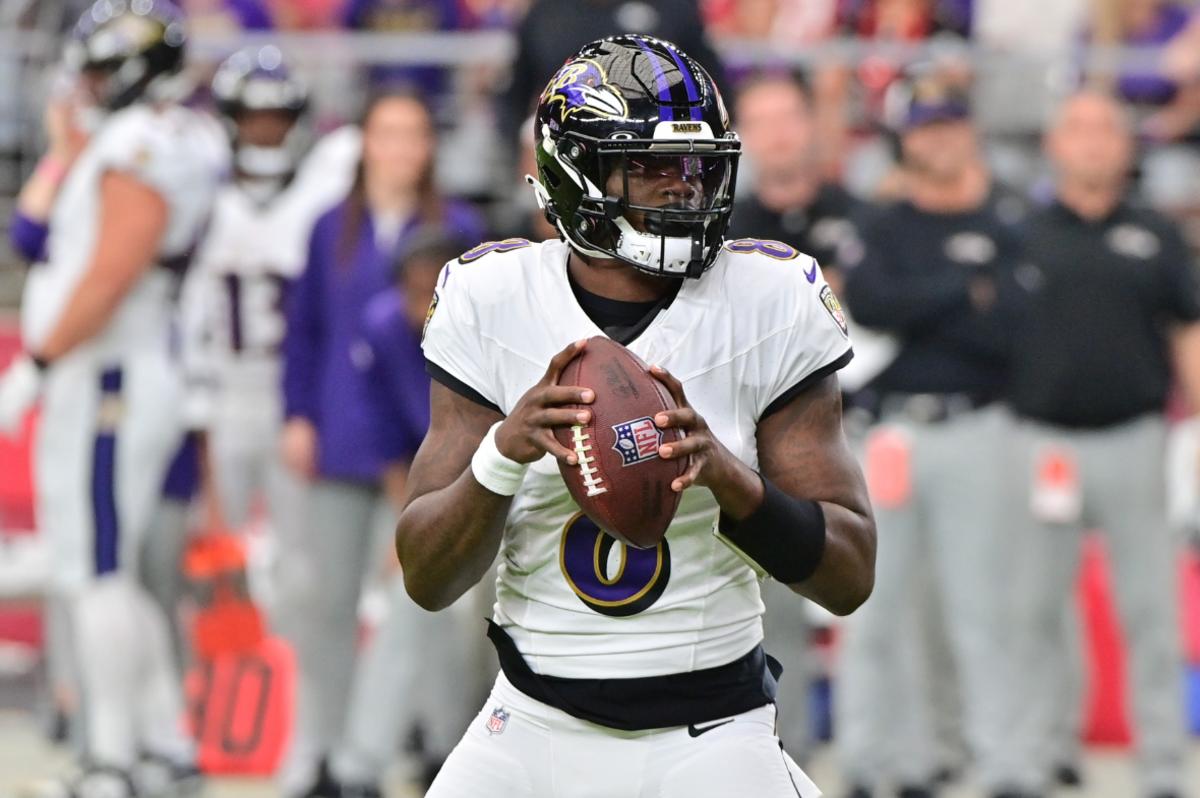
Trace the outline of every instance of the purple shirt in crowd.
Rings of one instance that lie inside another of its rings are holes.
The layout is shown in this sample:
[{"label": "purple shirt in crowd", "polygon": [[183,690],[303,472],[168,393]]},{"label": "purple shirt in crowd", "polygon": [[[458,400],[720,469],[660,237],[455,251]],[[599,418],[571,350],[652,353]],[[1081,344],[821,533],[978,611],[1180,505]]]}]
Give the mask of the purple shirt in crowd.
[{"label": "purple shirt in crowd", "polygon": [[[1120,96],[1132,103],[1140,105],[1166,105],[1173,101],[1178,90],[1177,83],[1159,74],[1140,71],[1125,73],[1119,76],[1118,87]],[[1164,45],[1188,25],[1189,13],[1187,9],[1173,3],[1166,3],[1159,7],[1155,20],[1146,30],[1127,36],[1123,44],[1129,47],[1151,47]]]},{"label": "purple shirt in crowd", "polygon": [[380,426],[377,432],[381,455],[385,462],[411,462],[430,425],[430,380],[425,368],[425,360],[420,340],[420,330],[412,330],[404,311],[404,297],[397,288],[390,288],[374,297],[367,306],[363,319],[363,338],[371,348],[372,358],[365,374],[375,415],[380,419]]},{"label": "purple shirt in crowd", "polygon": [[[317,471],[324,478],[371,482],[378,480],[385,462],[379,439],[384,422],[375,413],[365,375],[373,356],[369,344],[361,337],[365,309],[372,298],[391,286],[394,250],[383,252],[377,248],[374,225],[367,214],[348,262],[341,260],[341,228],[346,205],[340,203],[317,220],[311,235],[306,267],[290,291],[285,340],[283,390],[286,416],[308,418],[317,428],[318,446]],[[446,201],[442,224],[456,234],[471,240],[482,240],[484,227],[477,211],[467,204]],[[401,234],[397,249],[417,223],[415,219]]]},{"label": "purple shirt in crowd", "polygon": [[[457,0],[348,0],[342,11],[342,23],[349,29],[386,33],[417,33],[459,30],[465,25],[466,20]],[[370,82],[377,86],[407,86],[416,90],[428,101],[436,106],[446,93],[448,71],[441,67],[430,65],[376,65],[370,71]]]},{"label": "purple shirt in crowd", "polygon": [[241,27],[245,30],[272,30],[274,26],[270,11],[262,0],[225,0],[225,7],[236,16]]}]

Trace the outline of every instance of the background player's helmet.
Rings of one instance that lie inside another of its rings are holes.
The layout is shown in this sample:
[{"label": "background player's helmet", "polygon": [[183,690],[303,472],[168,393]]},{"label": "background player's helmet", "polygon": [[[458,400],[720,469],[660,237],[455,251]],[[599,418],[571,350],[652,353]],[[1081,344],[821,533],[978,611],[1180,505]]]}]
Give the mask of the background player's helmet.
[{"label": "background player's helmet", "polygon": [[[642,35],[621,35],[589,43],[559,69],[540,97],[536,117],[538,180],[529,179],[547,216],[574,249],[585,255],[623,260],[637,268],[657,275],[697,277],[716,260],[730,219],[740,142],[730,128],[728,115],[715,83],[705,69],[669,42]],[[628,187],[631,172],[665,169],[687,181],[688,195],[665,205],[631,202]]]},{"label": "background player's helmet", "polygon": [[[212,80],[212,93],[218,109],[224,115],[233,144],[236,163],[241,174],[262,177],[279,177],[292,173],[304,149],[303,136],[298,135],[297,122],[307,109],[309,94],[306,84],[289,69],[279,48],[269,45],[245,49],[233,54],[220,65]],[[280,146],[256,146],[239,140],[238,119],[248,112],[276,112],[291,118],[291,129]]]},{"label": "background player's helmet", "polygon": [[212,91],[218,110],[233,120],[244,111],[281,111],[298,118],[307,108],[309,97],[306,85],[289,69],[279,48],[272,45],[240,50],[225,60],[216,71],[212,83]]},{"label": "background player's helmet", "polygon": [[67,65],[75,70],[104,73],[107,77],[97,98],[99,105],[110,111],[119,109],[146,96],[152,96],[155,88],[180,71],[183,65],[186,34],[183,13],[168,0],[97,0],[80,18],[66,47],[65,58]]}]

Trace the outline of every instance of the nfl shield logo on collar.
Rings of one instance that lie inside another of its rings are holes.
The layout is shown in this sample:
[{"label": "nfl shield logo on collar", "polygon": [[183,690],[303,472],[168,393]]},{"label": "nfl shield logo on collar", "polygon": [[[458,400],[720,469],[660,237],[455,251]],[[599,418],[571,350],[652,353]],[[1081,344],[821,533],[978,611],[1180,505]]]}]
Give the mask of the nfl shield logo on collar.
[{"label": "nfl shield logo on collar", "polygon": [[662,439],[662,434],[650,417],[644,417],[611,426],[617,436],[612,448],[621,455],[624,467],[655,458]]},{"label": "nfl shield logo on collar", "polygon": [[495,707],[485,725],[489,734],[500,734],[505,730],[510,714],[501,707]]}]

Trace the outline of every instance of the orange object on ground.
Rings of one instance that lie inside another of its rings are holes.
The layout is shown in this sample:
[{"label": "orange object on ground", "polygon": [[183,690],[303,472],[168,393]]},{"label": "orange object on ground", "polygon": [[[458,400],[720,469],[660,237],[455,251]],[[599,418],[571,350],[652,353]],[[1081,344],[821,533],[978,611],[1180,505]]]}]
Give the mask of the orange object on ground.
[{"label": "orange object on ground", "polygon": [[197,660],[185,679],[189,725],[197,740],[197,764],[205,773],[269,776],[276,772],[286,750],[292,725],[296,671],[294,654],[281,638],[265,637],[250,650]]},{"label": "orange object on ground", "polygon": [[209,533],[196,538],[189,544],[184,557],[184,570],[198,605],[193,628],[193,643],[197,657],[208,659],[221,655],[251,652],[265,637],[266,631],[262,615],[249,596],[246,575],[246,555],[243,541],[237,536],[225,533]]}]

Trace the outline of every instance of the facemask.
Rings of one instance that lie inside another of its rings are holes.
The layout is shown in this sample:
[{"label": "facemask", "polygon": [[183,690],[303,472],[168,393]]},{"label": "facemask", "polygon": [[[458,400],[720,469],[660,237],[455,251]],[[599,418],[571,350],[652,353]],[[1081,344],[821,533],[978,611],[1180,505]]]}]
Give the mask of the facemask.
[{"label": "facemask", "polygon": [[295,167],[293,154],[287,146],[273,147],[261,147],[249,145],[239,145],[236,150],[235,161],[238,170],[245,175],[256,177],[280,178],[290,173]]},{"label": "facemask", "polygon": [[241,180],[238,185],[245,194],[255,203],[259,205],[264,205],[270,202],[281,191],[285,184],[283,178],[262,178],[256,177]]}]

